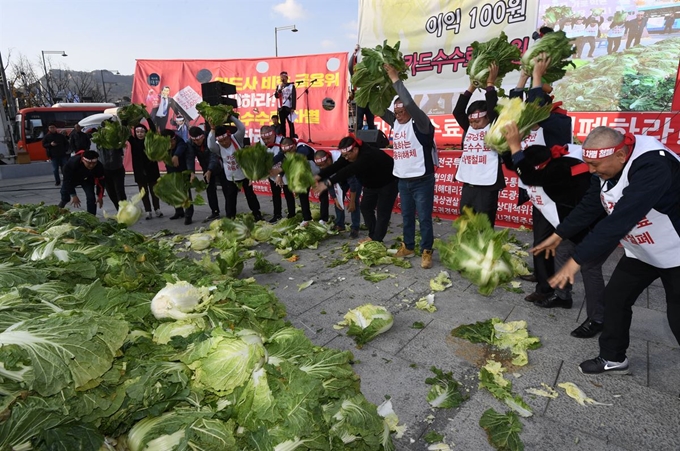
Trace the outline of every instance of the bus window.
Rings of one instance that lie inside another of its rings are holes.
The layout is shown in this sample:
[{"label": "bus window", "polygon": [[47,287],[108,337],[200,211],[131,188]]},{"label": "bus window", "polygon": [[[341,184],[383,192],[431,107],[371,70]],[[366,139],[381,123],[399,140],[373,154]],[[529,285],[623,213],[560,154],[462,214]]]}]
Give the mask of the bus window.
[{"label": "bus window", "polygon": [[91,113],[83,111],[67,111],[55,110],[54,114],[54,121],[59,129],[66,128],[71,129],[81,120],[91,114]]},{"label": "bus window", "polygon": [[32,119],[26,119],[26,142],[34,142],[40,140],[44,137],[44,132],[45,128],[41,119],[40,118],[36,118]]}]

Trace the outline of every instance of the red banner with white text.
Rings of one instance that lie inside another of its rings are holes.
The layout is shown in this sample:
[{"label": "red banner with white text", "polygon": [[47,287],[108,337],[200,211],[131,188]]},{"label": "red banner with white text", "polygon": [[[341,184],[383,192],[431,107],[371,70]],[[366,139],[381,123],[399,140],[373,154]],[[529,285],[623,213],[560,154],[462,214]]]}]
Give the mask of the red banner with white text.
[{"label": "red banner with white text", "polygon": [[[309,141],[337,143],[347,131],[348,109],[346,101],[347,89],[347,53],[332,53],[330,54],[306,55],[290,57],[220,60],[137,60],[131,102],[145,104],[150,113],[158,108],[164,96],[171,99],[167,120],[163,125],[171,129],[177,129],[177,116],[188,118],[189,125],[197,125],[204,122],[195,109],[195,105],[202,101],[201,83],[219,81],[235,85],[237,92],[234,98],[237,102],[241,120],[246,126],[246,134],[253,142],[258,139],[260,126],[271,124],[271,116],[277,113],[277,100],[273,95],[280,80],[280,73],[285,70],[296,87],[295,131],[302,140]],[[326,97],[335,101],[335,107],[331,110],[324,109],[321,104]]]}]

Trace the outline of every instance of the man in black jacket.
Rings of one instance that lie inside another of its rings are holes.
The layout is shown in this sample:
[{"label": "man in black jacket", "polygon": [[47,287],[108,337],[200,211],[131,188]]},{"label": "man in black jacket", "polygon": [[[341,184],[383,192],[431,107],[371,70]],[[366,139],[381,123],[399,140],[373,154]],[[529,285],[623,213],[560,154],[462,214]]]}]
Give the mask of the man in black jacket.
[{"label": "man in black jacket", "polygon": [[55,179],[55,186],[59,186],[61,182],[59,174],[59,170],[61,167],[63,175],[63,168],[69,158],[69,142],[66,136],[58,132],[57,128],[55,123],[50,123],[48,127],[48,132],[42,140],[42,144],[46,151],[47,157],[51,162]]},{"label": "man in black jacket", "polygon": [[[576,207],[590,187],[592,177],[585,163],[571,155],[578,155],[580,149],[572,150],[573,144],[568,148],[557,145],[550,149],[544,145],[531,145],[522,151],[519,132],[515,123],[510,123],[505,130],[505,135],[511,151],[513,163],[520,178],[527,187],[527,191],[535,210],[539,211],[553,231],[560,223]],[[613,250],[608,252],[604,252],[595,259],[582,266],[581,271],[586,297],[587,319],[570,334],[578,338],[591,338],[603,329],[604,317],[604,280],[601,267]],[[574,251],[574,247],[578,244],[604,215],[602,214],[568,240],[564,240],[558,249],[554,264],[562,266]],[[533,304],[544,309],[558,307],[568,309],[572,307],[571,284],[561,288],[556,288],[554,296],[536,301]]]},{"label": "man in black jacket", "polygon": [[75,208],[80,208],[81,202],[76,193],[75,186],[81,186],[85,192],[87,209],[88,213],[95,214],[97,206],[102,207],[103,203],[104,186],[103,182],[104,178],[104,169],[102,164],[99,160],[99,154],[95,151],[88,150],[82,151],[69,159],[63,168],[64,180],[61,190],[61,200],[59,207],[64,208],[66,204],[70,202]]},{"label": "man in black jacket", "polygon": [[74,154],[81,150],[90,150],[91,142],[90,135],[82,131],[82,127],[78,124],[76,124],[73,131],[69,134],[69,148],[70,152]]},{"label": "man in black jacket", "polygon": [[[198,161],[203,172],[204,178],[207,183],[207,199],[212,213],[203,221],[206,222],[216,219],[220,217],[220,212],[219,203],[217,195],[217,183],[221,185],[226,200],[227,196],[225,185],[223,182],[224,176],[219,156],[208,149],[206,140],[210,131],[210,126],[206,123],[205,130],[193,125],[189,130],[189,149]],[[188,168],[195,173],[195,159],[193,164]]]},{"label": "man in black jacket", "polygon": [[[180,137],[176,135],[174,131],[165,129],[161,132],[161,136],[165,136],[170,138],[171,145],[169,152],[171,159],[171,164],[165,163],[167,174],[187,171],[194,163],[194,157],[187,145]],[[187,209],[180,206],[174,206],[175,210],[175,214],[169,218],[175,220],[180,218],[184,218],[184,224],[188,225],[192,224],[192,219],[194,211],[193,202]],[[191,200],[191,191],[189,188],[188,196]]]},{"label": "man in black jacket", "polygon": [[553,286],[562,287],[574,281],[574,276],[580,267],[620,244],[625,248],[625,254],[618,263],[605,289],[605,325],[599,340],[600,350],[599,357],[580,363],[579,370],[585,374],[613,373],[626,374],[630,371],[626,352],[630,343],[629,331],[633,314],[632,307],[638,297],[653,281],[660,278],[666,294],[668,322],[676,340],[680,341],[680,233],[680,158],[655,138],[642,135],[622,134],[614,129],[602,126],[593,129],[583,144],[583,158],[594,177],[590,188],[577,207],[557,228],[555,234],[531,250],[535,253],[553,252],[563,239],[571,237],[604,211],[608,214],[576,248],[572,256],[550,281]]},{"label": "man in black jacket", "polygon": [[317,184],[314,190],[318,194],[330,188],[336,183],[346,182],[351,176],[356,176],[364,188],[360,209],[369,232],[369,240],[382,242],[387,232],[393,207],[398,193],[397,179],[393,174],[394,159],[383,151],[351,135],[342,139],[338,145],[341,156],[336,162],[324,169],[316,176]]}]

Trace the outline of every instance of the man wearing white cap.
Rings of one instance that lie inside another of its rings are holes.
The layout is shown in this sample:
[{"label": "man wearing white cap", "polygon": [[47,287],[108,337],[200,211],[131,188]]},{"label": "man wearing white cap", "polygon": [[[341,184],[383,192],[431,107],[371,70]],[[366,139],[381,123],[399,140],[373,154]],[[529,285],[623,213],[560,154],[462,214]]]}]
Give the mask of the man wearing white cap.
[{"label": "man wearing white cap", "polygon": [[556,228],[556,233],[533,249],[534,253],[543,252],[552,253],[563,238],[569,238],[604,210],[608,214],[576,248],[572,257],[550,280],[552,286],[564,287],[568,282],[573,283],[575,274],[583,263],[588,262],[611,250],[620,242],[625,251],[605,289],[605,325],[599,340],[600,354],[597,358],[585,361],[578,367],[583,374],[615,373],[628,374],[629,366],[626,351],[629,345],[629,332],[632,316],[632,306],[640,294],[656,279],[660,277],[666,293],[667,316],[672,332],[680,343],[680,158],[654,138],[642,135],[623,134],[609,127],[596,127],[589,135],[583,145],[583,159],[592,174],[596,175],[590,188],[581,202]]}]

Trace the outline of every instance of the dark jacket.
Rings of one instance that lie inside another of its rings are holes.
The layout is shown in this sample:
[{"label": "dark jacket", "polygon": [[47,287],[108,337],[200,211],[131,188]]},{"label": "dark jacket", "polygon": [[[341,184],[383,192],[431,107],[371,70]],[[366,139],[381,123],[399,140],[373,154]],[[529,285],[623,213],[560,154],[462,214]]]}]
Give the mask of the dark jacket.
[{"label": "dark jacket", "polygon": [[[623,237],[652,209],[669,216],[676,233],[680,236],[680,163],[666,151],[662,152],[647,152],[632,161],[628,174],[629,185],[623,190],[623,195],[610,215],[607,215],[581,243],[575,250],[573,257],[578,264],[591,261],[608,251],[615,248]],[[607,189],[598,177],[593,177],[588,191],[583,199],[570,215],[557,227],[556,233],[563,238],[570,238],[604,211],[600,196],[602,189]],[[614,186],[620,181],[620,174],[607,181],[605,185]]]},{"label": "dark jacket", "polygon": [[[551,159],[543,169],[537,170],[531,162],[524,157],[524,152],[519,152],[513,155],[514,164],[522,182],[527,185],[542,187],[546,193],[556,204],[557,211],[560,222],[564,220],[573,210],[585,195],[589,188],[593,177],[589,172],[586,164],[575,158],[564,156],[557,158]],[[573,242],[580,243],[596,223],[604,217],[604,211],[600,216],[581,230],[570,237]],[[531,152],[531,146],[527,151]]]},{"label": "dark jacket", "polygon": [[[69,155],[69,141],[67,137],[57,131],[56,133],[49,133],[43,138],[42,143],[43,147],[46,149],[47,157],[51,159],[52,158],[58,158],[63,157]],[[56,142],[56,146],[51,145],[52,142]],[[85,150],[89,150],[89,148]]]},{"label": "dark jacket", "polygon": [[[144,140],[141,140],[134,136],[134,130],[128,140],[130,147],[134,177],[136,183],[143,186],[150,183],[153,184],[160,176],[160,172],[158,162],[152,161],[148,158],[145,152],[145,147]],[[148,122],[149,131],[156,132],[155,124],[149,120]]]},{"label": "dark jacket", "polygon": [[118,170],[123,167],[124,151],[123,149],[102,149],[98,147],[97,150],[100,156],[99,160],[102,164],[105,170],[110,171],[114,170]]},{"label": "dark jacket", "polygon": [[104,168],[100,160],[92,170],[87,169],[81,160],[81,156],[77,155],[70,158],[65,165],[63,169],[63,184],[62,189],[72,196],[76,194],[75,187],[85,184],[95,184],[97,196],[100,199],[103,194]]},{"label": "dark jacket", "polygon": [[384,187],[395,180],[393,173],[394,160],[382,150],[365,143],[359,149],[357,160],[352,163],[342,157],[328,167],[320,171],[319,176],[323,179],[327,178],[333,183],[342,183],[348,180],[351,176],[356,176],[363,186],[370,189],[376,189]]},{"label": "dark jacket", "polygon": [[188,146],[181,138],[177,135],[175,149],[169,149],[170,156],[177,156],[179,161],[179,166],[176,167],[171,164],[166,164],[166,173],[182,172],[187,170],[192,167],[193,167],[194,163],[193,161],[195,157],[190,150]]},{"label": "dark jacket", "polygon": [[86,133],[81,131],[77,131],[73,130],[69,136],[69,150],[74,153],[83,150],[90,150],[91,142],[90,136]]}]

